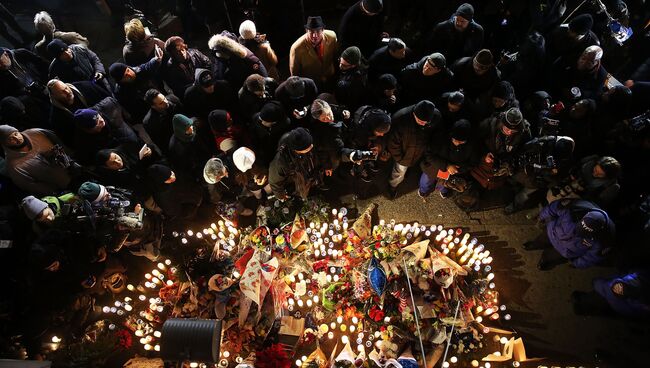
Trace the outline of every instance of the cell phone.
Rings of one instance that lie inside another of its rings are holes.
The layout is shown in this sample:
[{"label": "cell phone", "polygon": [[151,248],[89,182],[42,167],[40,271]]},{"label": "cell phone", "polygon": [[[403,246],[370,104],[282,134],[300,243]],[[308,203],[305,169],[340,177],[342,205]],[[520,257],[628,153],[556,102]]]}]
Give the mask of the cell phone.
[{"label": "cell phone", "polygon": [[390,38],[382,38],[381,41],[383,43],[388,43],[390,40]]},{"label": "cell phone", "polygon": [[306,115],[306,111],[305,110],[302,110],[298,111],[298,114],[300,117],[304,117]]}]

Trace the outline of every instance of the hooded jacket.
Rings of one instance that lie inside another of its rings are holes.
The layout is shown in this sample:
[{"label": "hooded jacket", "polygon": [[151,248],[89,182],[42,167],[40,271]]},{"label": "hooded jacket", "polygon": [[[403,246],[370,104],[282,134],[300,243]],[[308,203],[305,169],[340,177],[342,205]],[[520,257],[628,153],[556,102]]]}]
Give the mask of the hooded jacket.
[{"label": "hooded jacket", "polygon": [[57,78],[68,83],[80,81],[90,81],[94,79],[95,73],[100,73],[106,76],[106,71],[100,59],[92,50],[88,49],[83,46],[74,44],[68,46],[73,54],[73,59],[69,62],[65,62],[55,58],[50,65],[49,70],[49,79]]},{"label": "hooded jacket", "polygon": [[[229,82],[233,86],[242,86],[249,75],[258,74],[264,77],[268,77],[268,73],[265,67],[253,52],[226,35],[221,34],[212,36],[208,42],[208,46],[214,52],[212,70],[216,79],[223,79]],[[223,53],[228,55],[228,57],[219,57],[216,53]]]},{"label": "hooded jacket", "polygon": [[208,159],[212,157],[212,153],[206,145],[201,140],[196,137],[196,130],[193,136],[189,137],[185,134],[186,128],[186,123],[173,117],[172,121],[174,133],[169,142],[169,159],[175,172],[185,174],[193,178],[203,178],[203,168]]},{"label": "hooded jacket", "polygon": [[163,76],[164,80],[172,90],[175,96],[185,96],[185,90],[195,82],[195,71],[199,68],[211,70],[212,66],[212,63],[209,58],[196,49],[190,48],[187,51],[187,59],[180,63],[171,58],[167,62],[163,69]]},{"label": "hooded jacket", "polygon": [[[650,316],[650,301],[648,297],[649,292],[650,276],[646,270],[640,270],[613,277],[593,279],[593,289],[604,298],[612,309],[623,316],[637,318]],[[639,290],[638,295],[628,295],[624,290],[624,295],[617,295],[612,290],[613,285],[617,283],[622,283],[625,289],[634,288]]]},{"label": "hooded jacket", "polygon": [[130,67],[135,73],[135,80],[128,83],[121,83],[117,80],[114,94],[118,101],[131,116],[133,121],[138,123],[141,122],[148,111],[150,106],[144,100],[144,95],[148,90],[153,88],[164,92],[162,81],[158,78],[158,72],[160,64],[157,59],[153,58],[146,62],[137,66]]},{"label": "hooded jacket", "polygon": [[431,76],[423,76],[422,71],[423,67],[426,62],[428,57],[425,56],[419,61],[406,66],[399,75],[399,80],[402,92],[403,102],[407,104],[411,104],[416,103],[423,99],[431,101],[439,101],[442,94],[450,91],[455,90],[454,75],[450,69],[446,67],[439,72]]},{"label": "hooded jacket", "polygon": [[205,73],[210,73],[210,70],[198,67],[195,71],[194,81],[192,85],[185,90],[184,97],[186,112],[193,116],[206,120],[210,112],[216,109],[220,109],[230,111],[238,111],[238,107],[236,95],[230,83],[224,80],[214,80],[214,92],[209,94],[204,91],[200,84],[201,75]]},{"label": "hooded jacket", "polygon": [[567,259],[577,268],[585,268],[601,264],[605,258],[604,251],[611,246],[614,238],[615,227],[612,221],[608,220],[606,227],[602,232],[593,239],[583,238],[577,230],[581,225],[581,218],[590,211],[600,211],[598,206],[590,202],[579,200],[572,201],[558,200],[543,208],[539,216],[540,221],[545,223],[548,237],[552,245],[563,257]]},{"label": "hooded jacket", "polygon": [[426,45],[426,53],[434,52],[439,52],[446,56],[448,62],[451,63],[463,57],[473,56],[482,47],[484,39],[484,32],[483,27],[474,21],[471,21],[468,26],[464,31],[458,31],[455,27],[453,16],[452,19],[447,20],[436,25],[431,34]]}]

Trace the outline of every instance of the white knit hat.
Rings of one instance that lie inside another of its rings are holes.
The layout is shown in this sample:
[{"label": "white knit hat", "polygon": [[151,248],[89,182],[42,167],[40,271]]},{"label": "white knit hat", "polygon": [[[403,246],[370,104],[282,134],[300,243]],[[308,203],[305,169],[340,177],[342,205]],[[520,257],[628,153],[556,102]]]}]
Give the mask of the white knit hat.
[{"label": "white knit hat", "polygon": [[255,37],[257,33],[255,24],[250,20],[246,20],[241,23],[241,24],[239,28],[239,32],[241,37],[247,40],[255,38]]},{"label": "white knit hat", "polygon": [[240,171],[245,172],[251,169],[255,160],[255,153],[250,149],[246,147],[239,147],[233,154],[233,161],[235,165]]}]

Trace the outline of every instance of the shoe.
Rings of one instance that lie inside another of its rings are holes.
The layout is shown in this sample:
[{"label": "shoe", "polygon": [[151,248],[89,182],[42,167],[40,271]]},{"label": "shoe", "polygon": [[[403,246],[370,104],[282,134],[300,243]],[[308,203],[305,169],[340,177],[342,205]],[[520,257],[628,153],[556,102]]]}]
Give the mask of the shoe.
[{"label": "shoe", "polygon": [[448,198],[453,195],[453,192],[446,188],[442,188],[439,192],[440,195],[443,199]]},{"label": "shoe", "polygon": [[547,271],[552,269],[553,267],[551,264],[543,260],[540,260],[537,265],[538,270],[543,271]]},{"label": "shoe", "polygon": [[528,241],[524,243],[523,243],[522,247],[526,250],[531,250],[535,249],[535,245],[536,245],[534,241]]},{"label": "shoe", "polygon": [[396,199],[398,196],[398,187],[393,187],[389,185],[389,189],[388,191],[389,195],[389,199]]},{"label": "shoe", "polygon": [[429,194],[425,194],[421,193],[419,189],[418,188],[417,193],[418,197],[425,203],[427,203],[427,198]]},{"label": "shoe", "polygon": [[513,214],[513,213],[517,212],[518,209],[516,207],[514,203],[511,203],[504,208],[504,213],[507,215]]}]

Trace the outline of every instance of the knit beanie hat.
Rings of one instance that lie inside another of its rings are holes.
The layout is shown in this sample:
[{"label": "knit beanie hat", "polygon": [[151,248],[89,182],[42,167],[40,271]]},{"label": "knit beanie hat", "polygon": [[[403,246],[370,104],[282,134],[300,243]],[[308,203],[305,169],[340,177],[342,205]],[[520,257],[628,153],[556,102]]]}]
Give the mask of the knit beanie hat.
[{"label": "knit beanie hat", "polygon": [[59,39],[55,38],[47,45],[47,50],[49,55],[50,54],[55,59],[59,57],[68,47],[66,43]]},{"label": "knit beanie hat", "polygon": [[341,55],[341,59],[342,58],[349,63],[353,65],[359,65],[361,61],[362,57],[362,54],[359,48],[355,46],[351,46],[347,48],[346,48]]},{"label": "knit beanie hat", "polygon": [[589,14],[582,14],[577,16],[570,21],[568,25],[568,29],[580,35],[584,35],[588,33],[592,29],[593,23],[593,17]]},{"label": "knit beanie hat", "polygon": [[22,200],[21,205],[26,215],[30,220],[34,220],[48,207],[47,203],[33,196],[27,196]]},{"label": "knit beanie hat", "polygon": [[514,94],[515,92],[513,86],[507,81],[500,81],[494,88],[492,93],[492,97],[495,97],[500,98],[506,100],[510,100],[514,98]]},{"label": "knit beanie hat", "polygon": [[13,126],[7,125],[0,125],[0,144],[4,146],[6,145],[6,141],[9,137],[9,136],[15,132],[18,132],[18,129],[14,128]]},{"label": "knit beanie hat", "polygon": [[22,117],[25,113],[25,107],[23,103],[17,98],[13,96],[7,96],[0,101],[0,121],[12,123],[18,122]]},{"label": "knit beanie hat", "polygon": [[229,125],[229,121],[230,117],[228,112],[226,110],[216,109],[209,113],[208,118],[208,122],[211,129],[215,132],[220,132],[220,133],[224,132],[228,129]]},{"label": "knit beanie hat", "polygon": [[90,129],[94,128],[97,124],[97,120],[98,112],[92,109],[77,109],[74,114],[74,121],[77,126],[83,129]]},{"label": "knit beanie hat", "polygon": [[510,129],[515,130],[520,128],[523,120],[523,116],[520,110],[516,107],[513,107],[508,110],[505,113],[502,120],[503,124]]},{"label": "knit beanie hat", "polygon": [[571,158],[575,145],[574,141],[571,137],[565,136],[561,136],[557,138],[555,145],[553,149],[553,154],[556,159],[567,159]]},{"label": "knit beanie hat", "polygon": [[313,139],[309,131],[301,127],[295,129],[290,132],[292,138],[290,142],[291,149],[297,151],[301,151],[305,150],[310,147],[313,143]]},{"label": "knit beanie hat", "polygon": [[469,21],[473,20],[474,13],[474,9],[472,5],[467,3],[465,3],[460,5],[455,13],[456,16],[460,16],[465,19]]},{"label": "knit beanie hat", "polygon": [[89,182],[84,182],[80,187],[78,191],[78,195],[83,199],[87,200],[92,203],[96,203],[104,197],[107,192],[106,188],[102,185],[97,183]]},{"label": "knit beanie hat", "polygon": [[[432,102],[427,100],[422,100],[415,105],[414,110],[415,115],[418,119],[423,120],[428,122],[432,122],[432,121],[436,115],[437,110]],[[438,110],[438,117],[440,117],[440,114]]]},{"label": "knit beanie hat", "polygon": [[119,83],[122,79],[128,67],[126,64],[122,63],[113,63],[109,68],[109,74],[113,79],[114,80]]},{"label": "knit beanie hat", "polygon": [[170,178],[172,174],[172,170],[167,166],[159,164],[153,164],[147,168],[147,173],[149,177],[156,185],[163,184]]},{"label": "knit beanie hat", "polygon": [[250,149],[246,147],[241,147],[234,151],[233,156],[233,161],[238,170],[242,172],[246,172],[252,168],[256,158],[255,153]]},{"label": "knit beanie hat", "polygon": [[490,50],[486,49],[481,49],[476,55],[473,60],[474,66],[480,69],[484,70],[488,69],[493,66],[493,56]]},{"label": "knit beanie hat", "polygon": [[217,158],[210,158],[206,163],[203,170],[203,176],[206,183],[210,184],[214,184],[221,180],[226,174],[227,170],[221,159]]},{"label": "knit beanie hat", "polygon": [[454,92],[449,92],[444,94],[443,97],[444,98],[446,97],[448,102],[455,105],[459,105],[463,104],[464,100],[464,94],[460,91],[452,91]]},{"label": "knit beanie hat", "polygon": [[284,114],[283,107],[279,102],[275,101],[270,101],[263,106],[260,112],[260,117],[263,121],[273,123],[277,122],[283,118]]},{"label": "knit beanie hat", "polygon": [[466,119],[460,119],[454,123],[451,129],[451,137],[456,140],[466,142],[469,138],[471,134],[471,126],[470,122]]},{"label": "knit beanie hat", "polygon": [[377,84],[382,91],[385,90],[391,90],[397,88],[397,83],[398,85],[397,79],[391,74],[387,73],[382,75],[378,78]]},{"label": "knit beanie hat", "polygon": [[433,53],[427,57],[427,62],[438,68],[444,68],[446,65],[446,59],[443,54],[436,52],[437,53]]},{"label": "knit beanie hat", "polygon": [[383,9],[383,1],[381,0],[362,0],[362,4],[365,10],[366,9],[368,12],[373,13],[380,13]]},{"label": "knit beanie hat", "polygon": [[255,23],[250,20],[244,20],[240,25],[239,29],[239,33],[242,38],[246,40],[254,39],[257,33]]},{"label": "knit beanie hat", "polygon": [[378,133],[385,134],[389,132],[391,127],[391,119],[389,115],[385,112],[378,109],[374,109],[369,112],[364,118],[364,125],[368,126],[372,131]]},{"label": "knit beanie hat", "polygon": [[186,133],[189,126],[193,126],[194,124],[193,120],[185,115],[179,114],[175,114],[172,120],[172,124],[174,135],[176,138],[184,142],[189,142],[193,141],[197,133],[194,130],[191,135]]}]

